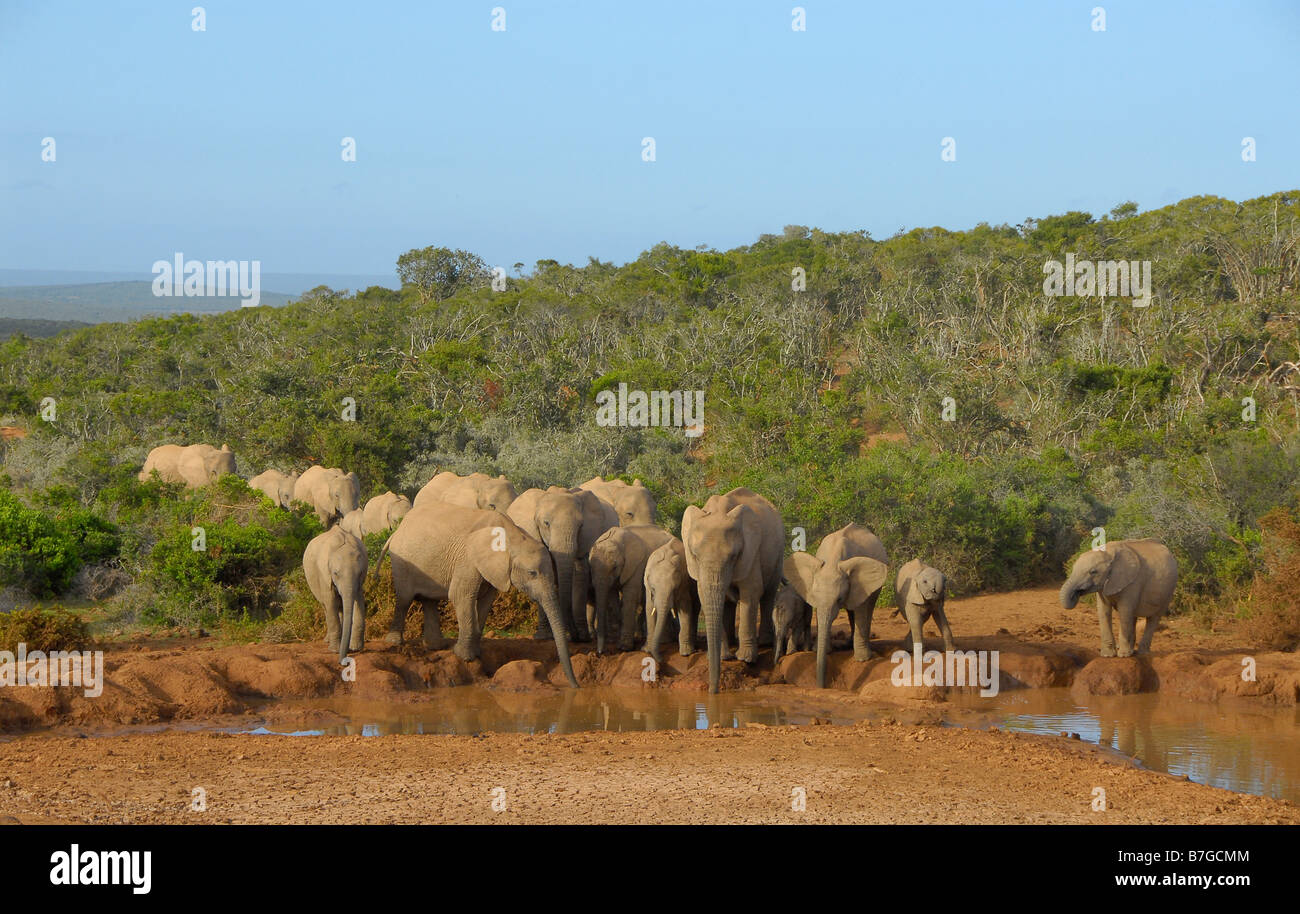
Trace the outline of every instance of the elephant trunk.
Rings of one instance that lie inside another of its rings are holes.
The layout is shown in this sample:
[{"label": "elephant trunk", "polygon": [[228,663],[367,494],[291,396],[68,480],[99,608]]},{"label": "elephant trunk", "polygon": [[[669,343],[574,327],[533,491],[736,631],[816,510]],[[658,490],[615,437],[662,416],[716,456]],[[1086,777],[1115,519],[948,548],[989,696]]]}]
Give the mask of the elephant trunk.
[{"label": "elephant trunk", "polygon": [[550,623],[560,665],[572,687],[579,688],[579,684],[574,673],[570,656],[568,641],[560,606],[556,598],[549,594],[545,594],[540,601],[542,608]]},{"label": "elephant trunk", "polygon": [[565,631],[571,638],[577,635],[577,621],[579,608],[575,606],[574,584],[575,568],[575,548],[552,550],[556,570],[557,586],[559,597],[560,620]]},{"label": "elephant trunk", "polygon": [[[654,627],[647,625],[647,643],[645,648],[658,665],[661,661],[661,653],[660,648],[666,628],[669,613],[667,606],[656,606],[654,610]],[[647,612],[649,613],[651,604],[647,600]]]},{"label": "elephant trunk", "polygon": [[590,567],[592,587],[594,591],[596,612],[595,618],[597,629],[594,636],[598,655],[604,652],[609,630],[610,603],[613,595],[613,587],[609,576],[602,568]]},{"label": "elephant trunk", "polygon": [[817,608],[817,653],[816,664],[817,684],[819,688],[826,688],[827,655],[829,650],[832,623],[835,615],[833,608]]},{"label": "elephant trunk", "polygon": [[356,592],[356,586],[354,582],[336,581],[335,585],[340,595],[342,612],[340,641],[339,646],[339,660],[341,664],[346,661],[351,641],[354,612],[358,596]]},{"label": "elephant trunk", "polygon": [[1061,606],[1066,609],[1072,609],[1077,605],[1080,594],[1072,580],[1067,580],[1063,585],[1060,591],[1059,597]]},{"label": "elephant trunk", "polygon": [[719,692],[721,660],[723,649],[722,641],[724,637],[723,616],[726,605],[726,588],[716,580],[717,576],[707,574],[703,576],[706,583],[702,583],[700,589],[701,607],[705,615],[709,677],[709,694],[715,694]]},{"label": "elephant trunk", "polygon": [[783,655],[783,650],[787,644],[786,630],[786,626],[776,624],[774,620],[773,628],[774,641],[773,664],[779,663]]}]

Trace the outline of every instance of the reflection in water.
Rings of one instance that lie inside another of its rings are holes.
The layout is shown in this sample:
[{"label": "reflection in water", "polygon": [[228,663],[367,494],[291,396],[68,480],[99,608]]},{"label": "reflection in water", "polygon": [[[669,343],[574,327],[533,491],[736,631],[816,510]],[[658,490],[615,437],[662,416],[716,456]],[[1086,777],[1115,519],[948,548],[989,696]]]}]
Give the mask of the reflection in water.
[{"label": "reflection in water", "polygon": [[[715,723],[730,729],[752,723],[771,725],[810,723],[815,713],[795,711],[744,693],[726,693],[710,696],[661,690],[634,691],[593,688],[542,693],[509,693],[473,686],[442,689],[417,702],[385,702],[332,699],[275,702],[277,712],[300,713],[326,712],[339,718],[312,730],[295,730],[295,734],[314,733],[373,736],[392,734],[474,734],[482,732],[566,733],[595,730],[642,731],[673,729],[707,729]],[[841,708],[832,713],[819,710],[815,715],[841,724],[854,722]],[[280,732],[259,727],[251,733]]]},{"label": "reflection in water", "polygon": [[[636,690],[589,688],[542,693],[511,693],[474,686],[439,689],[414,702],[382,702],[335,699],[274,702],[277,712],[306,715],[292,735],[476,734],[482,732],[564,733],[597,730],[622,732],[673,729],[706,729],[715,723],[728,728],[755,725],[809,724],[815,717],[846,725],[881,710],[864,704],[856,714],[850,705],[787,694],[779,696],[732,692],[713,695],[654,689]],[[1118,750],[1152,769],[1187,776],[1200,783],[1300,802],[1300,710],[1225,702],[1205,704],[1154,694],[1092,698],[1086,706],[1078,704],[1067,689],[1009,690],[987,700],[972,692],[952,695],[948,707],[989,716],[1008,729],[1042,734],[1078,733],[1082,739]],[[254,733],[284,732],[260,727]]]},{"label": "reflection in water", "polygon": [[1077,704],[1068,689],[1012,690],[990,699],[964,696],[953,703],[994,714],[1005,728],[1029,733],[1078,733],[1082,739],[1115,749],[1154,770],[1188,776],[1191,780],[1236,791],[1300,802],[1300,709],[1252,706],[1242,702],[1200,703],[1153,693],[1125,696],[1091,697],[1086,705]]}]

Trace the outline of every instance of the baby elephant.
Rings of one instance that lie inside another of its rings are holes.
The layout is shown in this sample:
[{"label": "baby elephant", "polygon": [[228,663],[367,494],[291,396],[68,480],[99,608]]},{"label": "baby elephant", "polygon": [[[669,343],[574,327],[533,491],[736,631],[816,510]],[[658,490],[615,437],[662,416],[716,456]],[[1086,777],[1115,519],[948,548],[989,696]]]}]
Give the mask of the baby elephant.
[{"label": "baby elephant", "polygon": [[955,648],[953,636],[945,613],[946,579],[941,572],[915,558],[900,568],[895,582],[895,596],[898,607],[894,615],[903,614],[909,623],[912,644],[916,647],[923,647],[923,627],[926,620],[933,618],[943,638],[945,652],[952,652]]},{"label": "baby elephant", "polygon": [[779,661],[784,654],[810,650],[812,646],[811,631],[812,607],[802,599],[792,585],[786,583],[778,590],[772,612],[772,617],[774,632],[774,662]]},{"label": "baby elephant", "polygon": [[[1060,590],[1060,604],[1067,609],[1075,608],[1081,595],[1096,592],[1101,639],[1101,657],[1128,657],[1134,653],[1137,616],[1146,617],[1142,641],[1136,648],[1139,653],[1149,652],[1152,637],[1162,615],[1168,610],[1178,579],[1178,563],[1169,549],[1155,539],[1111,541],[1101,550],[1090,550],[1077,558],[1067,580]],[[1111,623],[1112,610],[1118,609],[1120,621],[1119,640],[1117,651]]]},{"label": "baby elephant", "polygon": [[365,630],[365,605],[363,587],[368,565],[367,555],[361,540],[336,526],[312,539],[304,551],[303,566],[309,588],[325,609],[326,641],[330,649],[339,651],[340,663],[346,659],[349,649],[355,652],[363,650]]}]

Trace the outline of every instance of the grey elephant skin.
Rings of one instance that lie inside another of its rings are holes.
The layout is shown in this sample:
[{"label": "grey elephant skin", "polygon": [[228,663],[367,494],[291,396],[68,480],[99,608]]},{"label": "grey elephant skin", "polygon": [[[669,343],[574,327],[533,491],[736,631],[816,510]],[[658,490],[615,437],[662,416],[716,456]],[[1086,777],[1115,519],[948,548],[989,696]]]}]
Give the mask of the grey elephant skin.
[{"label": "grey elephant skin", "polygon": [[412,508],[385,544],[376,566],[381,565],[385,555],[391,556],[393,585],[396,597],[394,616],[385,640],[391,644],[401,644],[407,610],[417,599],[424,609],[424,639],[426,647],[439,650],[443,645],[437,601],[448,600],[452,603],[458,622],[458,639],[453,651],[465,662],[478,658],[483,629],[495,595],[514,586],[539,605],[551,624],[559,661],[571,685],[576,686],[551,557],[547,549],[500,513],[432,501]]},{"label": "grey elephant skin", "polygon": [[903,565],[899,570],[895,583],[896,614],[903,614],[909,625],[912,644],[916,647],[923,647],[922,631],[926,620],[933,618],[943,638],[945,652],[955,650],[955,644],[945,610],[946,594],[946,577],[937,569],[914,558]]},{"label": "grey elephant skin", "polygon": [[363,539],[366,534],[364,527],[364,513],[362,509],[358,508],[351,511],[344,515],[337,525],[340,528],[359,539]]},{"label": "grey elephant skin", "polygon": [[504,476],[492,477],[482,473],[474,473],[467,476],[460,476],[449,471],[437,473],[416,495],[412,505],[420,505],[428,501],[435,500],[462,506],[506,513],[518,495],[515,488]]},{"label": "grey elephant skin", "polygon": [[[582,641],[590,640],[587,606],[589,587],[587,556],[598,538],[607,530],[619,526],[613,509],[589,491],[552,486],[544,490],[535,488],[522,492],[509,508],[508,516],[526,532],[547,547],[554,561],[563,621],[571,638]],[[539,614],[538,640],[548,637],[549,619]]]},{"label": "grey elephant skin", "polygon": [[792,653],[811,649],[812,644],[811,629],[812,608],[798,593],[791,584],[785,583],[778,591],[772,611],[774,635],[774,662],[778,662],[787,653]]},{"label": "grey elephant skin", "polygon": [[293,498],[310,506],[314,509],[323,526],[328,527],[359,507],[359,478],[353,473],[344,473],[341,469],[312,466],[301,475],[295,484]]},{"label": "grey elephant skin", "polygon": [[361,527],[365,535],[387,531],[395,528],[412,508],[411,500],[402,495],[398,495],[390,491],[369,499],[364,506]]},{"label": "grey elephant skin", "polygon": [[610,608],[617,602],[621,608],[619,634],[619,650],[632,651],[637,628],[639,611],[645,603],[644,569],[651,554],[674,537],[666,531],[654,525],[616,526],[602,534],[593,545],[588,558],[595,608],[594,617],[597,653],[604,652],[610,625]]},{"label": "grey elephant skin", "polygon": [[604,502],[613,508],[621,526],[634,526],[653,525],[656,520],[657,507],[655,498],[638,478],[631,485],[619,479],[605,480],[600,477],[594,477],[578,487],[593,492]]},{"label": "grey elephant skin", "polygon": [[756,661],[761,627],[766,628],[780,583],[784,548],[784,526],[779,512],[768,499],[742,487],[709,498],[703,508],[688,506],[682,519],[682,538],[689,576],[696,582],[706,626],[710,694],[718,691],[724,644],[724,616],[729,596],[735,596],[738,646],[736,656],[749,664]]},{"label": "grey elephant skin", "polygon": [[294,488],[299,477],[298,474],[286,474],[274,469],[270,469],[256,476],[249,480],[250,487],[263,493],[278,506],[285,509],[289,508],[293,500]]},{"label": "grey elephant skin", "polygon": [[784,560],[785,576],[801,597],[811,605],[817,622],[816,661],[818,688],[825,688],[826,658],[829,650],[831,626],[841,607],[849,612],[853,629],[854,658],[863,663],[871,658],[870,629],[875,606],[888,574],[888,556],[882,543],[869,529],[856,524],[850,524],[824,537],[815,556],[800,551]]},{"label": "grey elephant skin", "polygon": [[697,584],[688,574],[684,545],[675,537],[670,537],[668,541],[653,551],[647,559],[643,574],[647,635],[645,650],[658,663],[662,663],[661,646],[668,629],[670,617],[679,621],[679,652],[683,657],[691,655],[695,648],[695,635],[700,604]]},{"label": "grey elephant skin", "polygon": [[311,539],[304,552],[303,566],[308,586],[325,611],[326,641],[331,650],[339,650],[340,663],[345,659],[349,650],[360,651],[364,648],[365,619],[364,584],[368,563],[366,552],[360,540],[337,526]]},{"label": "grey elephant skin", "polygon": [[223,444],[219,449],[205,443],[186,446],[174,445],[164,445],[154,448],[149,454],[137,477],[140,482],[147,481],[155,471],[164,482],[179,482],[190,488],[199,488],[213,483],[222,475],[236,473],[235,457],[228,446]]},{"label": "grey elephant skin", "polygon": [[[1168,611],[1178,580],[1178,563],[1171,551],[1156,539],[1110,541],[1102,550],[1090,550],[1077,558],[1059,594],[1061,605],[1068,610],[1074,608],[1083,594],[1096,593],[1101,642],[1101,657],[1128,657],[1135,653],[1137,617],[1146,618],[1142,639],[1136,650],[1141,653],[1149,652],[1152,638],[1162,616]],[[1112,628],[1112,611],[1118,611],[1119,623],[1118,648]]]}]

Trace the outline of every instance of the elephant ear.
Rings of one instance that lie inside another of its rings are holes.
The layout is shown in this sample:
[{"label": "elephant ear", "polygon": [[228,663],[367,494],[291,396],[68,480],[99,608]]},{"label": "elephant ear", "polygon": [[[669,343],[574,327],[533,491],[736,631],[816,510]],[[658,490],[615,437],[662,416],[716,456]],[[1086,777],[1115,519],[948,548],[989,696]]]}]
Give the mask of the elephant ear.
[{"label": "elephant ear", "polygon": [[511,556],[516,544],[511,542],[511,538],[527,535],[515,525],[505,525],[506,548],[500,551],[492,549],[496,536],[494,526],[485,526],[473,532],[467,545],[469,554],[477,571],[493,588],[500,592],[508,591],[511,586]]},{"label": "elephant ear", "polygon": [[692,550],[689,544],[692,527],[705,513],[698,506],[690,505],[684,511],[681,528],[681,538],[684,548],[688,575],[693,580],[698,581],[700,572]]},{"label": "elephant ear", "polygon": [[1114,557],[1111,562],[1110,569],[1102,589],[1103,594],[1108,597],[1114,596],[1132,584],[1136,579],[1140,569],[1140,561],[1136,551],[1126,545],[1116,545],[1114,549]]},{"label": "elephant ear", "polygon": [[823,566],[823,561],[806,552],[800,551],[792,554],[785,559],[783,565],[784,576],[802,600],[806,602],[816,575]]},{"label": "elephant ear", "polygon": [[581,554],[586,554],[598,538],[608,530],[619,525],[617,515],[612,508],[589,490],[572,490],[581,505],[583,517],[582,526],[579,537],[578,548]]},{"label": "elephant ear", "polygon": [[860,556],[840,561],[839,568],[849,579],[849,588],[846,598],[846,606],[856,607],[865,603],[870,597],[881,589],[887,578],[888,570],[886,564],[867,556]]}]

